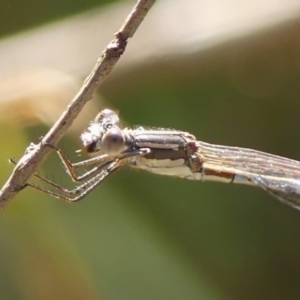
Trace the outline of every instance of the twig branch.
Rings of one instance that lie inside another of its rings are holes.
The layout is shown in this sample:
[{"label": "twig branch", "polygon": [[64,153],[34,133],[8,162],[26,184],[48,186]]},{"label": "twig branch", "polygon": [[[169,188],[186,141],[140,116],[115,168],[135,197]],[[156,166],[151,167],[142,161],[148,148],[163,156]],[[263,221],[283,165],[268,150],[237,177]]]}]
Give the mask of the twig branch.
[{"label": "twig branch", "polygon": [[29,178],[43,161],[50,152],[50,148],[44,145],[47,144],[56,145],[76,118],[87,102],[91,99],[99,85],[103,82],[119,59],[124,52],[129,38],[132,37],[139,26],[156,0],[139,0],[120,29],[115,35],[115,37],[108,45],[97,62],[91,73],[84,82],[80,90],[68,106],[60,118],[49,131],[38,145],[31,144],[27,149],[26,153],[19,161],[10,177],[3,187],[0,192],[0,210],[2,210],[9,201],[22,189]]}]

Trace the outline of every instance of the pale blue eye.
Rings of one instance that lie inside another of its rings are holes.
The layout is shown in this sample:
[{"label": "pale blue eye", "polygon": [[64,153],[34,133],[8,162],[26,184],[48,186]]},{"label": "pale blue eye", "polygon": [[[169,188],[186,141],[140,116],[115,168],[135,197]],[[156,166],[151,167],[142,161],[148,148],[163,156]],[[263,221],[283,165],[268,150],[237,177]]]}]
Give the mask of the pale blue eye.
[{"label": "pale blue eye", "polygon": [[117,127],[113,127],[110,129],[103,135],[101,143],[101,150],[105,153],[109,155],[117,155],[121,153],[123,149],[125,144],[125,140],[121,130]]}]

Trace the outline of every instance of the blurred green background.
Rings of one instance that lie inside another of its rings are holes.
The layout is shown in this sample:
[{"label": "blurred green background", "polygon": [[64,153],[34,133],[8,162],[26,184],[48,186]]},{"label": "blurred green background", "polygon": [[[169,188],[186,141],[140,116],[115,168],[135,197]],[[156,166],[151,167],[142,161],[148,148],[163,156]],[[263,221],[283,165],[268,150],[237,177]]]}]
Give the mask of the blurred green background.
[{"label": "blurred green background", "polygon": [[[195,182],[153,175],[134,170],[124,169],[114,175],[85,199],[76,205],[69,205],[30,189],[23,190],[0,215],[0,299],[210,299],[300,299],[300,213],[284,205],[259,189],[243,186]],[[241,51],[231,52],[225,46],[218,55],[204,56],[200,74],[196,68],[185,67],[185,60],[157,69],[155,63],[143,75],[144,80],[139,84],[125,84],[129,80],[138,76],[134,73],[110,79],[99,89],[110,107],[119,110],[121,118],[129,124],[177,128],[192,133],[204,141],[252,148],[300,160],[300,100],[300,48],[291,35],[284,35],[285,39],[270,45],[260,36],[252,38],[256,41],[252,53],[239,59]],[[0,12],[0,33],[3,37],[25,29],[103,4],[104,1],[87,0],[83,1],[27,1],[2,1]],[[1,148],[0,157],[2,184],[6,181],[13,167],[8,164],[8,158],[21,156],[30,142],[36,142],[50,127],[40,123],[28,127],[14,120],[1,122],[0,131]],[[40,171],[56,181],[67,185],[62,166],[53,154]],[[78,135],[68,134],[59,145],[75,160],[79,160],[73,150],[81,148]],[[241,48],[247,48],[250,44],[241,41]]]}]

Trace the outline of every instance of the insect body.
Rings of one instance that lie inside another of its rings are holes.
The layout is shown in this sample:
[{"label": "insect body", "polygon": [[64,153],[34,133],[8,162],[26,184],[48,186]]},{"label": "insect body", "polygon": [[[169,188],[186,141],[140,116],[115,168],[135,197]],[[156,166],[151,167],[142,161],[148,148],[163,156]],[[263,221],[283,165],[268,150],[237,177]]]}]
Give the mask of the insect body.
[{"label": "insect body", "polygon": [[[118,116],[115,112],[109,109],[104,109],[95,118],[81,136],[82,143],[87,152],[98,155],[90,159],[75,163],[71,163],[65,155],[58,147],[50,146],[56,151],[72,180],[79,184],[74,190],[69,190],[36,174],[37,177],[58,191],[53,192],[32,184],[27,184],[35,188],[53,196],[69,202],[79,201],[100,184],[110,175],[123,166],[129,166],[145,170],[157,174],[173,176],[194,180],[211,180],[232,183],[242,183],[261,187],[283,202],[300,210],[300,162],[266,153],[250,149],[235,147],[215,145],[199,141],[192,135],[186,132],[167,129],[159,129],[138,127],[134,129],[126,128],[121,128]],[[91,169],[82,175],[78,176],[75,169],[90,167]]]}]

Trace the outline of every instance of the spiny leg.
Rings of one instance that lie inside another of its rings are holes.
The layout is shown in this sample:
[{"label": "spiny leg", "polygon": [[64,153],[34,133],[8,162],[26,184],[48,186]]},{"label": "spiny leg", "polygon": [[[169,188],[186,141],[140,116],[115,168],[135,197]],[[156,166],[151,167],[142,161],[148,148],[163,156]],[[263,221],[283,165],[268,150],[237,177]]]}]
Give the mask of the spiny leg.
[{"label": "spiny leg", "polygon": [[102,170],[101,172],[91,179],[90,179],[74,189],[70,190],[64,188],[44,178],[42,180],[49,184],[53,187],[61,191],[61,194],[54,192],[48,190],[31,183],[28,183],[24,186],[29,186],[37,190],[41,191],[54,197],[70,203],[77,202],[83,199],[87,195],[91,192],[100,184],[110,175],[115,171],[120,168],[118,161],[110,162],[106,169]]},{"label": "spiny leg", "polygon": [[[110,161],[105,164],[102,165],[97,167],[98,174],[91,178],[87,178],[81,185],[77,186],[78,188],[83,187],[89,182],[92,182],[97,179],[99,175],[105,172],[106,172],[109,167],[110,164],[115,163],[118,161],[116,160],[112,161]],[[43,182],[51,186],[56,189],[66,193],[68,193],[69,190],[54,182],[36,173],[35,172],[34,176]],[[30,183],[29,185],[35,185]],[[76,188],[72,190],[75,191],[76,189]],[[72,192],[69,194],[73,194],[73,192]]]},{"label": "spiny leg", "polygon": [[[93,176],[96,173],[106,164],[105,160],[109,159],[109,156],[106,154],[102,155],[76,163],[72,163],[67,157],[61,149],[55,146],[48,144],[47,145],[47,146],[55,150],[64,166],[67,173],[74,182],[81,182],[88,178]],[[97,166],[81,175],[77,175],[75,172],[75,169],[93,165],[97,164],[97,163],[101,162],[102,164],[98,166]]]},{"label": "spiny leg", "polygon": [[[92,170],[85,173],[85,174],[90,175],[85,177],[89,177],[93,174],[88,174],[86,173],[90,173],[96,169],[95,171],[98,171],[98,174],[93,177],[94,178],[88,179],[83,184],[72,190],[69,190],[64,188],[60,185],[44,177],[37,173],[32,174],[40,180],[53,187],[54,188],[59,190],[65,193],[69,193],[72,194],[76,193],[76,189],[84,188],[84,187],[98,178],[101,174],[106,172],[110,167],[110,165],[112,165],[118,162],[118,160],[113,160],[115,161],[110,161],[106,163],[96,167]],[[26,186],[30,186],[40,190],[49,191],[31,183],[26,183],[26,184],[22,189],[26,187]],[[10,158],[10,162],[16,165],[18,163],[12,158]],[[80,180],[83,181],[84,178]]]},{"label": "spiny leg", "polygon": [[[72,163],[63,152],[62,150],[57,147],[47,144],[47,146],[48,146],[55,150],[63,164],[67,173],[74,182],[81,182],[86,179],[90,177],[102,168],[108,161],[105,162],[104,161],[108,158],[108,155],[103,155],[99,156],[89,159],[81,161],[76,163]],[[81,175],[77,176],[74,169],[86,167],[87,166],[94,165],[97,163],[101,162],[101,161],[105,163],[100,164],[102,165],[97,166]],[[51,181],[43,177],[37,173],[32,174],[41,180],[46,182],[50,184]],[[15,165],[17,164],[17,163],[14,158],[10,158],[9,161]],[[111,159],[110,162],[112,161]]]},{"label": "spiny leg", "polygon": [[[36,173],[33,174],[34,176],[43,182],[54,188],[67,195],[75,195],[80,194],[76,197],[69,197],[62,194],[56,193],[32,183],[27,183],[19,190],[21,190],[29,186],[35,189],[67,202],[75,202],[80,200],[94,188],[88,186],[94,186],[93,182],[94,183],[98,182],[101,177],[101,182],[110,174],[107,173],[111,166],[115,166],[113,165],[118,162],[116,161],[108,162],[100,166],[96,167],[96,171],[102,170],[101,172],[91,179],[86,181],[81,185],[72,190],[69,190],[54,182]],[[14,158],[10,158],[10,162],[16,165],[17,163]],[[87,174],[88,176],[92,174]],[[87,172],[88,173],[92,172]]]},{"label": "spiny leg", "polygon": [[[150,148],[141,148],[132,152],[128,152],[123,154],[121,158],[110,161],[100,165],[82,175],[80,179],[82,181],[87,178],[100,171],[100,173],[96,175],[79,186],[78,185],[75,189],[69,190],[51,181],[36,173],[32,174],[37,178],[65,194],[70,196],[66,196],[62,194],[56,193],[31,183],[26,183],[22,188],[22,189],[28,186],[43,192],[59,199],[63,200],[67,202],[75,202],[80,200],[93,190],[97,186],[109,175],[116,170],[121,167],[121,163],[124,159],[135,156],[141,156],[145,155],[150,152]],[[13,164],[17,164],[13,158],[9,159]],[[90,160],[98,161],[94,159],[100,158],[97,157]],[[67,159],[63,153],[62,157]],[[83,162],[79,162],[74,165],[80,164]]]},{"label": "spiny leg", "polygon": [[59,147],[48,144],[46,145],[49,147],[50,147],[55,150],[63,164],[67,165],[66,166],[66,168],[77,169],[89,166],[94,165],[100,162],[106,162],[104,161],[110,158],[109,155],[105,154],[99,155],[95,157],[84,160],[79,162],[73,163],[70,161],[66,155]]},{"label": "spiny leg", "polygon": [[[110,159],[109,163],[114,160],[106,154],[95,157],[90,159],[75,163],[71,163],[71,162],[60,148],[49,144],[46,144],[50,147],[55,150],[64,166],[68,174],[74,182],[81,182],[91,177],[95,174],[99,172],[106,164],[105,159]],[[126,158],[137,156],[141,156],[147,154],[150,150],[147,148],[143,148],[141,149],[135,150],[131,152],[123,153],[118,159],[122,160]],[[81,175],[76,175],[75,170],[77,168],[81,168],[87,166],[93,165],[100,162],[103,163]]]},{"label": "spiny leg", "polygon": [[[111,164],[119,163],[119,166],[121,166],[122,162],[127,158],[134,156],[139,156],[147,154],[150,150],[147,148],[141,148],[143,149],[139,149],[132,152],[124,153],[122,157],[118,159],[112,160],[98,166],[87,172],[81,176],[77,177],[77,182],[87,181],[78,187],[78,189],[84,187],[87,182],[89,183],[94,182],[98,177],[100,173],[100,175],[108,169],[109,169]],[[58,184],[36,173],[33,173],[35,177],[56,189],[65,193],[74,194],[75,189],[70,191],[70,190],[64,188]],[[35,184],[29,183],[27,185],[46,192],[49,191],[36,185]],[[97,174],[93,177],[91,177],[95,174]],[[51,194],[50,190],[48,194]]]}]

